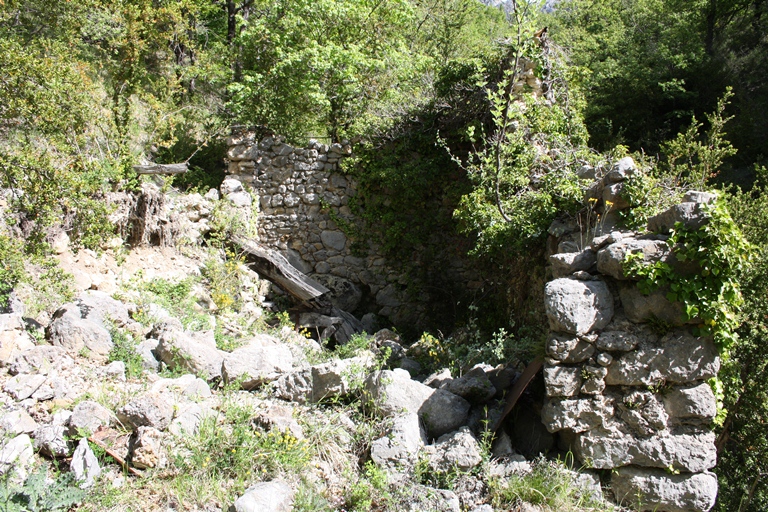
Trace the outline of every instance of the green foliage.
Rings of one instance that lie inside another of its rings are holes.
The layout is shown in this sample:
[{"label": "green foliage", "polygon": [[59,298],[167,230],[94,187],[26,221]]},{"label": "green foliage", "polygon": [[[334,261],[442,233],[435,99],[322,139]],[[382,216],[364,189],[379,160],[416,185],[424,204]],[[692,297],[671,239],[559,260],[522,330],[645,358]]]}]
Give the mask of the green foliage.
[{"label": "green foliage", "polygon": [[742,308],[743,321],[737,332],[740,337],[731,350],[730,358],[724,361],[718,378],[722,382],[723,400],[728,414],[719,431],[717,472],[720,486],[716,510],[723,512],[737,510],[744,512],[758,512],[768,507],[768,482],[763,476],[768,473],[768,439],[763,435],[768,417],[768,346],[765,342],[768,332],[768,322],[765,315],[768,305],[768,204],[767,170],[759,167],[756,172],[759,179],[756,187],[752,191],[733,190],[729,198],[731,212],[746,236],[758,247],[753,264],[739,278],[744,300]]},{"label": "green foliage", "polygon": [[224,261],[214,257],[207,259],[204,266],[201,270],[203,276],[206,280],[213,301],[220,310],[228,310],[239,309],[240,302],[239,295],[241,267],[245,260],[243,254],[238,254],[231,250],[224,250]]},{"label": "green foliage", "polygon": [[72,507],[81,503],[87,495],[86,491],[79,488],[72,473],[62,473],[57,475],[53,482],[49,482],[46,467],[42,465],[33,471],[21,485],[15,484],[10,480],[15,471],[6,471],[0,478],[0,508],[4,512],[46,512],[67,511]]},{"label": "green foliage", "polygon": [[192,287],[195,282],[195,277],[190,277],[176,281],[169,280],[162,278],[155,278],[148,282],[141,280],[141,275],[127,285],[128,289],[138,293],[137,306],[137,311],[134,316],[136,320],[145,325],[150,325],[158,319],[149,316],[148,309],[150,304],[154,303],[166,309],[171,315],[180,319],[185,329],[196,330],[204,330],[210,328],[210,322],[207,315],[197,311],[195,300],[192,294]]},{"label": "green foliage", "polygon": [[700,323],[694,328],[694,334],[701,336],[713,335],[716,343],[723,352],[727,351],[736,339],[736,330],[740,324],[738,313],[743,302],[739,285],[740,276],[746,271],[753,254],[753,248],[743,235],[731,217],[724,201],[720,200],[711,205],[700,205],[708,220],[700,229],[688,229],[678,222],[667,241],[677,261],[683,264],[690,263],[696,265],[696,272],[693,276],[680,272],[668,263],[660,261],[644,265],[641,253],[628,254],[625,263],[625,272],[641,279],[638,284],[640,290],[647,294],[660,288],[668,289],[667,298],[673,302],[680,301],[684,306],[684,320],[698,319]]},{"label": "green foliage", "polygon": [[21,242],[15,239],[4,235],[0,235],[0,267],[0,307],[7,306],[10,293],[12,292],[17,283],[25,277],[26,273],[24,266],[24,261],[23,250]]},{"label": "green foliage", "polygon": [[417,53],[409,50],[409,35],[416,29],[417,17],[412,4],[404,0],[389,0],[374,2],[367,0],[322,1],[283,0],[269,4],[251,15],[238,36],[238,42],[243,48],[242,80],[232,83],[229,88],[232,98],[230,106],[244,122],[263,124],[294,139],[312,134],[331,137],[334,141],[361,131],[371,124],[381,122],[385,116],[375,111],[413,102],[420,94],[420,72],[426,61]]},{"label": "green foliage", "polygon": [[[732,118],[726,116],[725,110],[733,93],[728,88],[719,100],[713,112],[705,114],[709,125],[708,129],[702,134],[703,125],[694,118],[689,127],[682,131],[672,140],[662,144],[663,160],[659,162],[650,161],[641,154],[634,154],[644,172],[633,175],[624,184],[622,196],[629,203],[629,208],[618,212],[626,227],[643,230],[648,218],[679,202],[685,192],[689,190],[705,190],[710,182],[717,177],[726,159],[735,153],[735,149],[725,137],[724,126]],[[617,156],[623,156],[626,149],[620,146],[612,152]]]},{"label": "green foliage", "polygon": [[506,509],[522,502],[543,506],[548,510],[553,510],[565,512],[587,510],[606,512],[618,510],[608,503],[597,500],[588,489],[580,487],[575,480],[576,475],[569,466],[561,461],[556,461],[539,458],[532,465],[534,470],[523,476],[513,475],[507,479],[494,478],[489,481],[489,491],[494,509]]},{"label": "green foliage", "polygon": [[368,461],[365,465],[362,473],[359,479],[352,484],[345,497],[345,508],[352,511],[361,512],[377,509],[382,509],[387,510],[392,500],[389,490],[388,476],[385,470],[375,465],[372,461]]},{"label": "green foliage", "polygon": [[731,130],[733,143],[739,150],[739,157],[729,160],[742,168],[727,175],[745,184],[751,164],[764,158],[760,141],[766,138],[768,126],[762,114],[768,104],[765,42],[761,39],[766,29],[766,7],[763,2],[751,0],[611,0],[600,2],[585,0],[568,0],[559,3],[547,21],[553,38],[571,50],[572,63],[582,69],[584,88],[588,100],[585,121],[589,129],[591,144],[602,151],[616,144],[625,144],[633,150],[655,154],[662,143],[690,123],[691,118],[712,110],[723,91],[729,85],[734,87],[734,112],[738,112]]},{"label": "green foliage", "polygon": [[265,431],[255,425],[256,411],[231,399],[222,405],[220,414],[203,419],[194,435],[185,436],[183,449],[176,454],[174,464],[184,477],[176,482],[180,491],[188,492],[204,501],[211,497],[200,494],[215,492],[218,498],[230,502],[241,494],[252,482],[262,480],[267,481],[284,472],[299,472],[309,460],[310,453],[306,442],[298,439],[288,431],[282,432],[277,429]]},{"label": "green foliage", "polygon": [[[584,194],[574,170],[594,158],[585,146],[586,132],[580,118],[578,95],[567,84],[570,77],[560,55],[533,35],[538,27],[528,12],[531,3],[515,11],[512,29],[516,36],[506,45],[501,63],[501,75],[495,79],[480,78],[476,85],[486,94],[490,123],[482,126],[470,125],[465,134],[473,148],[464,159],[453,155],[453,161],[465,170],[473,186],[471,193],[464,195],[454,214],[462,231],[477,236],[473,253],[491,255],[511,250],[521,252],[541,244],[547,229],[558,213],[575,212]],[[542,82],[542,92],[531,93],[527,82],[533,78]]]},{"label": "green foliage", "polygon": [[425,332],[409,350],[426,371],[437,371],[444,368],[450,368],[455,375],[459,375],[478,363],[484,363],[492,365],[505,364],[515,361],[528,361],[537,356],[543,349],[543,330],[532,324],[521,326],[514,334],[503,327],[488,335],[480,326],[478,320],[479,308],[473,305],[468,307],[471,315],[466,324],[456,329],[449,338],[442,339]]},{"label": "green foliage", "polygon": [[682,187],[697,190],[703,189],[708,181],[716,177],[724,161],[729,157],[734,155],[736,151],[729,141],[725,139],[724,125],[734,117],[726,117],[725,110],[733,94],[731,88],[727,88],[725,94],[720,98],[714,111],[706,115],[709,127],[704,135],[703,140],[699,140],[703,124],[698,122],[695,116],[687,130],[679,132],[676,138],[662,145],[662,150],[666,157],[667,172],[674,177]]},{"label": "green foliage", "polygon": [[144,371],[142,358],[137,351],[137,341],[134,336],[119,328],[112,326],[109,330],[114,347],[110,351],[108,358],[108,362],[121,361],[125,363],[126,375],[129,378],[140,378]]}]

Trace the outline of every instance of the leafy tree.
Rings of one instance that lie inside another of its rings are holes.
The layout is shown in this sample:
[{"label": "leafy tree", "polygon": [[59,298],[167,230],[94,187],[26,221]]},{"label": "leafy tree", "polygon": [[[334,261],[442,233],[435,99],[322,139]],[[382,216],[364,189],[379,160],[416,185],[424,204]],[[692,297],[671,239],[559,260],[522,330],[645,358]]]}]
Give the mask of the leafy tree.
[{"label": "leafy tree", "polygon": [[305,0],[282,0],[254,6],[239,37],[244,49],[242,82],[230,85],[232,97],[230,105],[241,121],[263,124],[294,139],[308,134],[327,135],[334,140],[363,131],[366,127],[377,123],[418,100],[422,88],[420,72],[429,61],[409,48],[410,34],[415,26],[415,9],[406,0],[354,0],[309,2]]}]

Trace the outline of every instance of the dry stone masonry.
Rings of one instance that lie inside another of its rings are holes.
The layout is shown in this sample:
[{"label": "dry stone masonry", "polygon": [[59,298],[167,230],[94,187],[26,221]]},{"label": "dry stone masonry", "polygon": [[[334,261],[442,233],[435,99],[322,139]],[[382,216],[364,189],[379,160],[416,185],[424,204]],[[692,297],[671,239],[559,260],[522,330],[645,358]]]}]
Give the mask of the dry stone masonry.
[{"label": "dry stone masonry", "polygon": [[[550,231],[559,235],[558,251],[550,257],[553,278],[546,286],[546,310],[550,327],[544,376],[548,398],[541,415],[549,431],[559,433],[583,464],[589,467],[612,470],[611,486],[617,502],[635,509],[675,512],[709,510],[714,504],[717,492],[717,477],[709,471],[716,463],[715,437],[709,426],[716,413],[716,399],[706,380],[716,376],[721,362],[712,339],[696,337],[683,321],[681,305],[669,302],[661,291],[644,296],[637,289],[636,283],[622,271],[627,253],[642,253],[646,262],[666,261],[682,272],[691,271],[675,261],[663,235],[645,235],[617,230],[588,237],[576,226],[569,231],[558,224]],[[694,229],[706,222],[699,205],[714,199],[712,194],[690,192],[683,202],[649,221],[648,230],[659,232],[679,221]],[[611,202],[614,212],[626,207],[617,199],[627,177],[638,171],[630,159],[624,159],[592,187],[590,196]]]},{"label": "dry stone masonry", "polygon": [[[394,269],[376,247],[367,243],[364,256],[353,250],[348,228],[357,226],[358,220],[349,205],[357,195],[357,184],[351,177],[340,171],[340,162],[351,154],[351,146],[345,143],[323,144],[311,139],[305,148],[290,146],[281,136],[267,135],[260,138],[254,131],[235,126],[228,140],[228,176],[221,188],[223,196],[236,204],[253,204],[252,208],[257,211],[258,236],[261,244],[279,251],[298,269],[331,290],[334,305],[340,309],[354,313],[363,309],[389,319],[395,325],[421,325],[428,311],[429,297],[414,297],[405,290],[410,279]],[[451,279],[467,289],[475,289],[481,286],[475,271],[466,269],[460,261],[451,261],[444,269]]]}]

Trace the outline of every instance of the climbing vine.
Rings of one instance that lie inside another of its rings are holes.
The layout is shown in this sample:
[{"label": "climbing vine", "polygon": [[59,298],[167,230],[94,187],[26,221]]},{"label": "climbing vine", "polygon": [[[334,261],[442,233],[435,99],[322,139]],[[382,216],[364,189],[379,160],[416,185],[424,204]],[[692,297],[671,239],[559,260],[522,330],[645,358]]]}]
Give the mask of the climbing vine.
[{"label": "climbing vine", "polygon": [[693,275],[682,272],[665,262],[644,263],[642,252],[627,254],[624,264],[627,274],[640,278],[638,287],[645,295],[662,288],[667,290],[666,298],[672,302],[681,302],[684,306],[684,321],[696,319],[700,321],[694,329],[694,334],[700,336],[713,336],[721,352],[727,352],[737,338],[736,331],[740,324],[739,313],[743,300],[739,285],[739,277],[748,269],[755,250],[743,235],[731,217],[724,202],[719,200],[711,204],[700,205],[708,220],[703,226],[697,229],[685,228],[681,222],[676,223],[667,241],[677,261],[694,265],[697,272]]}]

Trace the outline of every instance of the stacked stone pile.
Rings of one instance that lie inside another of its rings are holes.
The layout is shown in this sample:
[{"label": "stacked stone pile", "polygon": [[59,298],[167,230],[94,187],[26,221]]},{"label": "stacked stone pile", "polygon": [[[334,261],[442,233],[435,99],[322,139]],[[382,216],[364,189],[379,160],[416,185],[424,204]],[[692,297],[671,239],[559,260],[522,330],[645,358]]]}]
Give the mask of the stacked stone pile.
[{"label": "stacked stone pile", "polygon": [[[572,242],[580,236],[566,236],[557,253],[550,257],[554,279],[546,285],[546,310],[551,330],[546,348],[548,358],[544,367],[547,401],[541,415],[550,432],[560,432],[563,441],[586,467],[614,470],[611,483],[616,502],[641,510],[676,511],[708,511],[714,504],[717,492],[717,477],[709,471],[716,463],[715,435],[709,427],[716,413],[716,399],[706,380],[716,377],[720,363],[713,339],[694,336],[683,320],[681,304],[668,302],[663,289],[647,296],[640,294],[635,283],[622,269],[628,253],[642,253],[645,262],[665,261],[682,273],[694,270],[676,262],[663,233],[678,221],[690,228],[699,228],[706,220],[699,205],[714,200],[714,195],[694,192],[687,194],[684,201],[649,221],[648,228],[652,235],[616,231],[589,239],[582,248]],[[626,158],[592,188],[593,197],[615,199],[627,175],[638,171]],[[618,210],[627,207],[616,199],[611,207]]]}]

